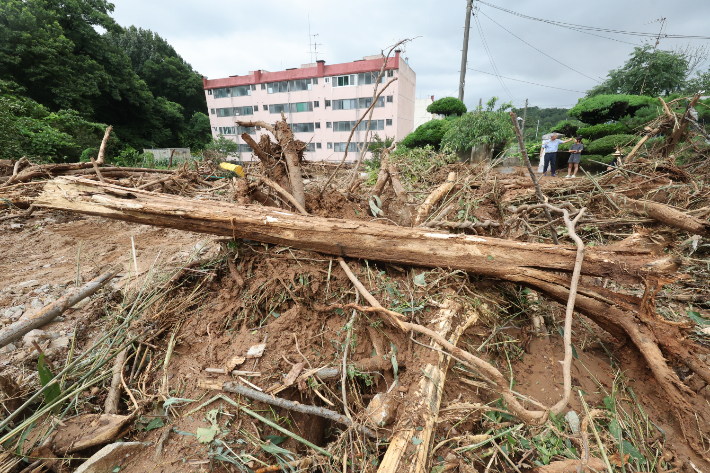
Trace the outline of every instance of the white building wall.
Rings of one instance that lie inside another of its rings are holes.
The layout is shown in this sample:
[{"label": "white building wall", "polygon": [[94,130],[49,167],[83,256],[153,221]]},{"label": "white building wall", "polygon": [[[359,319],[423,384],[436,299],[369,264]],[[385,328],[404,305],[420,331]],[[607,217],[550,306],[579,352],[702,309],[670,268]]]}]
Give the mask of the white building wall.
[{"label": "white building wall", "polygon": [[434,119],[434,115],[426,111],[426,109],[434,100],[434,96],[415,99],[414,126],[414,130],[422,124]]}]

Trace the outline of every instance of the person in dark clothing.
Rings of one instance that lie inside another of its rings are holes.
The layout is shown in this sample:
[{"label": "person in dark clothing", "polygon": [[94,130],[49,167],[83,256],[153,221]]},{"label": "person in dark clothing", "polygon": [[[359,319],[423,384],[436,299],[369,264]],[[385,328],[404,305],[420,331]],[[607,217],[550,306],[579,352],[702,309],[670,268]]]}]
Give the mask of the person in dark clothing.
[{"label": "person in dark clothing", "polygon": [[607,168],[607,172],[615,169],[620,166],[621,162],[622,154],[621,152],[617,150],[614,154],[614,157],[612,161],[608,166]]},{"label": "person in dark clothing", "polygon": [[557,139],[558,135],[554,132],[551,136],[549,141],[543,143],[541,150],[541,159],[544,151],[544,158],[545,162],[543,170],[543,176],[545,176],[549,165],[552,177],[555,177],[556,157],[559,145],[572,141],[572,138],[564,141]]},{"label": "person in dark clothing", "polygon": [[568,174],[565,178],[576,178],[576,176],[581,158],[581,153],[584,148],[581,137],[577,137],[574,144],[570,147],[570,155],[568,161]]}]

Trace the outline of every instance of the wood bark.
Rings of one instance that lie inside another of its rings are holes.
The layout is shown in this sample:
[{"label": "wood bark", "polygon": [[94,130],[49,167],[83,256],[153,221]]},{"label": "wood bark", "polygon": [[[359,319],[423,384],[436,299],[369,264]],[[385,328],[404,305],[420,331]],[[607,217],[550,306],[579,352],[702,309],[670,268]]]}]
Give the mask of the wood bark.
[{"label": "wood bark", "polygon": [[694,234],[710,237],[710,223],[663,204],[655,202],[634,200],[621,194],[608,193],[609,197],[618,205],[638,215],[643,216],[650,217],[660,222],[678,229]]},{"label": "wood bark", "polygon": [[[252,240],[316,251],[332,255],[371,259],[414,266],[456,268],[475,273],[509,280],[517,274],[543,279],[555,276],[555,272],[572,272],[576,254],[575,247],[519,242],[489,237],[450,234],[425,228],[397,228],[377,223],[297,215],[281,210],[219,202],[197,200],[171,195],[162,195],[78,178],[60,177],[46,184],[44,192],[35,201],[34,206],[72,211],[132,222]],[[645,278],[657,276],[667,277],[668,272],[675,270],[672,259],[655,255],[648,247],[624,248],[620,251],[607,251],[603,246],[588,249],[582,271],[583,275],[613,278],[620,282],[641,283]]]},{"label": "wood bark", "polygon": [[[421,377],[417,390],[410,395],[404,405],[407,415],[401,418],[407,424],[395,429],[396,432],[381,463],[378,473],[392,473],[405,470],[412,473],[424,473],[429,471],[430,450],[439,410],[450,357],[439,352],[437,365],[428,364],[424,369],[425,375]],[[454,327],[453,322],[463,308],[459,303],[447,298],[436,317],[437,322],[435,330],[444,337],[450,334],[449,342],[455,346],[463,331],[478,320],[478,313],[474,311],[468,313],[462,321]],[[411,460],[406,465],[401,461],[405,456]],[[421,441],[415,445],[412,440],[415,435]],[[433,342],[434,348],[441,348],[440,344]]]},{"label": "wood bark", "polygon": [[456,180],[456,172],[452,172],[448,174],[447,180],[432,192],[429,195],[424,202],[419,208],[414,223],[415,227],[419,225],[427,218],[433,207],[435,205],[453,188]]},{"label": "wood bark", "polygon": [[[694,95],[690,101],[686,110],[681,119],[677,123],[672,132],[666,139],[666,141],[661,149],[661,152],[664,157],[669,157],[683,137],[690,123],[689,118],[690,109],[696,106],[700,98],[700,93]],[[664,102],[664,106],[667,110],[667,107]]]}]

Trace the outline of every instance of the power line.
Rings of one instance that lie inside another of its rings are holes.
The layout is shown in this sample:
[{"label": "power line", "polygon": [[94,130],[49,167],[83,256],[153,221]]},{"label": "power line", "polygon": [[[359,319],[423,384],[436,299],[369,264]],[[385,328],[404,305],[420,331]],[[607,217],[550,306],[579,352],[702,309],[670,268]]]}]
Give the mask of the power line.
[{"label": "power line", "polygon": [[495,62],[489,49],[482,30],[480,23],[476,14],[472,14],[476,23],[479,34],[492,66],[495,73],[501,85],[512,101],[517,101],[510,92],[507,87],[502,80],[497,68]]},{"label": "power line", "polygon": [[[586,92],[575,90],[556,87],[527,81],[502,76],[498,76],[509,80],[526,83],[530,84],[559,90],[574,92],[579,93],[586,93]],[[466,68],[469,70],[489,75],[497,76],[491,73],[470,68]]]},{"label": "power line", "polygon": [[[517,16],[527,19],[538,21],[558,26],[567,28],[594,31],[628,35],[652,38],[656,38],[657,34],[612,29],[610,28],[604,28],[560,22],[552,20],[537,18],[500,7],[481,0],[476,0],[480,3],[485,5],[505,12]],[[692,35],[677,35],[665,34],[661,37],[672,39],[703,39],[710,40],[710,37],[706,36]]]},{"label": "power line", "polygon": [[494,23],[519,40],[542,54],[547,57],[567,68],[587,78],[595,81],[598,83],[602,82],[581,72],[565,64],[551,56],[534,46],[524,40],[506,28],[484,13],[479,11],[479,12],[485,16]]}]

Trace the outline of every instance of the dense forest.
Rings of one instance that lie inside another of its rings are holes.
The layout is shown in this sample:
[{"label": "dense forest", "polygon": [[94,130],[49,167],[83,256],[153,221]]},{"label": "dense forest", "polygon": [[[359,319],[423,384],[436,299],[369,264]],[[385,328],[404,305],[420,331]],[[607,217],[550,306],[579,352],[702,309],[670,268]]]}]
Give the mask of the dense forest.
[{"label": "dense forest", "polygon": [[37,157],[54,161],[76,161],[96,153],[105,125],[113,125],[115,131],[109,147],[109,156],[137,155],[136,150],[153,147],[204,147],[211,139],[201,75],[192,69],[163,38],[149,30],[118,25],[111,16],[113,5],[105,0],[3,0],[0,5],[0,158]]}]

